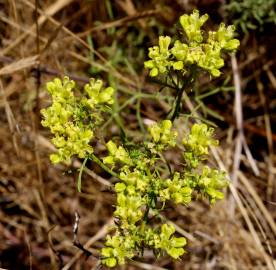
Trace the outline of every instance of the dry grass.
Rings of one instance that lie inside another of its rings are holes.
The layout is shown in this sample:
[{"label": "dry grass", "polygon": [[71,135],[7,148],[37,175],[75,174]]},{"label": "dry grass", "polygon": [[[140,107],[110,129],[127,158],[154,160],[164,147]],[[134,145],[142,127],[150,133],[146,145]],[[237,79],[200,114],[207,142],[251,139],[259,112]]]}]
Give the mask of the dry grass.
[{"label": "dry grass", "polygon": [[[168,5],[166,11],[170,18],[161,11],[167,1],[148,1],[120,0],[113,3],[114,14],[109,14],[103,0],[81,1],[66,0],[50,1],[8,0],[0,2],[0,67],[0,240],[0,267],[10,269],[97,269],[98,259],[92,256],[86,259],[83,252],[74,247],[72,230],[75,210],[81,215],[78,234],[80,242],[94,255],[102,245],[108,227],[112,222],[114,196],[110,190],[110,183],[96,166],[90,164],[83,177],[83,194],[76,191],[77,168],[82,164],[75,159],[70,169],[62,165],[54,166],[49,162],[48,155],[53,149],[49,133],[40,126],[39,109],[50,103],[44,89],[44,83],[56,76],[67,74],[82,83],[88,80],[88,68],[92,66],[100,70],[103,77],[115,79],[124,103],[126,92],[133,93],[144,87],[149,94],[157,89],[146,81],[145,75],[112,64],[112,58],[101,48],[117,39],[124,44],[126,32],[137,28],[144,32],[151,43],[156,37],[156,28],[148,26],[149,18],[155,17],[166,26],[174,22],[183,3]],[[215,99],[213,106],[227,120],[217,133],[222,145],[218,150],[212,149],[213,161],[228,172],[234,181],[230,188],[227,198],[211,208],[204,202],[192,203],[189,208],[179,207],[167,211],[166,218],[176,226],[178,233],[184,235],[189,241],[187,252],[180,261],[173,262],[169,257],[155,259],[151,253],[146,253],[143,260],[130,262],[127,266],[118,269],[255,269],[276,269],[275,255],[276,251],[276,190],[275,177],[276,171],[274,150],[276,116],[271,112],[276,105],[275,89],[276,81],[273,71],[275,63],[266,44],[258,44],[258,40],[254,38],[244,39],[239,58],[232,60],[236,93],[236,103],[232,94],[224,95],[228,100]],[[157,119],[169,105],[161,99],[156,103],[141,99],[141,113],[144,118]],[[129,123],[130,130],[138,125],[133,120],[134,115],[122,113],[122,118]],[[185,108],[194,111],[194,103],[185,96]],[[87,33],[93,33],[93,40],[97,41],[93,48],[86,38]],[[132,110],[137,105],[130,101],[127,106]],[[232,76],[231,66],[225,72]],[[181,127],[184,123],[180,119],[177,126]],[[110,35],[108,31],[116,31],[116,35]],[[95,21],[102,21],[101,25],[95,25]]]}]

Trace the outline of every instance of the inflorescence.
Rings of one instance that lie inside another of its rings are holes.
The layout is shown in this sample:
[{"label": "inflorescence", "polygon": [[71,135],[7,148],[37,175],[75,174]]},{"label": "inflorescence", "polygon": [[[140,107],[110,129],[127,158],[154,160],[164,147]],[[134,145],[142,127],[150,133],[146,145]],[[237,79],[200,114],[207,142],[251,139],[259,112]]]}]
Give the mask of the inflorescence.
[{"label": "inflorescence", "polygon": [[222,57],[222,52],[233,52],[238,48],[240,43],[239,40],[233,38],[235,29],[233,25],[226,27],[224,23],[221,23],[217,31],[209,31],[206,39],[206,33],[201,28],[208,19],[208,15],[206,14],[202,16],[199,15],[199,11],[195,10],[191,15],[182,15],[180,18],[180,23],[183,29],[185,36],[183,35],[183,41],[177,39],[171,47],[172,38],[168,36],[159,36],[159,46],[154,46],[149,49],[149,58],[152,59],[145,62],[145,68],[150,69],[150,76],[154,77],[160,74],[168,74],[171,70],[178,71],[185,73],[193,67],[196,67],[211,74],[212,76],[217,77],[221,74],[220,68],[224,66],[224,61]]},{"label": "inflorescence", "polygon": [[[105,144],[107,151],[107,156],[97,158],[97,163],[117,180],[114,189],[117,195],[116,208],[114,213],[115,223],[111,233],[107,236],[105,244],[101,251],[101,263],[109,267],[113,267],[119,264],[124,264],[126,260],[143,253],[145,249],[151,249],[157,257],[165,253],[177,260],[185,252],[184,247],[187,242],[185,238],[176,236],[174,226],[165,222],[161,214],[168,204],[182,205],[187,206],[194,199],[205,196],[212,204],[223,197],[222,189],[228,185],[228,181],[224,172],[211,168],[207,162],[210,146],[218,146],[218,141],[213,138],[214,129],[209,127],[205,124],[193,124],[189,133],[180,136],[173,127],[173,121],[166,119],[148,127],[148,134],[146,139],[137,143],[120,143],[112,139]],[[73,156],[95,160],[91,143],[94,137],[95,129],[103,122],[104,114],[114,102],[114,89],[110,87],[104,88],[102,81],[93,79],[84,86],[84,93],[77,89],[74,81],[65,76],[63,80],[55,79],[47,84],[47,89],[52,98],[52,105],[41,111],[43,116],[42,125],[49,128],[55,137],[51,140],[58,150],[50,156],[52,163],[69,162]],[[198,67],[216,77],[220,75],[220,68],[225,64],[221,56],[222,51],[234,51],[238,46],[240,41],[233,39],[234,27],[221,24],[217,32],[209,32],[206,40],[201,28],[208,18],[207,14],[200,17],[198,11],[194,11],[191,15],[184,15],[180,17],[180,23],[186,35],[187,43],[177,40],[170,49],[171,37],[159,37],[159,45],[149,49],[149,56],[151,60],[145,62],[145,67],[151,70],[149,75],[155,77],[160,73],[167,74],[173,69],[184,73],[193,65]],[[183,153],[177,165],[166,159],[166,153],[171,150]]]}]

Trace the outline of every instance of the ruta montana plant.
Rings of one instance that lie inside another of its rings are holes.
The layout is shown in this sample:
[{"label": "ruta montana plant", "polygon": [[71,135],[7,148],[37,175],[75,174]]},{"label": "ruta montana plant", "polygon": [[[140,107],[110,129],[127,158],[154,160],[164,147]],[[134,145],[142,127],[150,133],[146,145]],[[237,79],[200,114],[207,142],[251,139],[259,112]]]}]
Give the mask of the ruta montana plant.
[{"label": "ruta montana plant", "polygon": [[[223,65],[222,52],[230,52],[235,50],[240,43],[234,38],[234,27],[221,24],[217,32],[209,32],[207,39],[201,28],[209,16],[205,15],[200,17],[198,11],[194,11],[191,15],[182,15],[180,21],[185,35],[182,40],[176,40],[171,47],[171,37],[159,37],[159,46],[150,47],[149,56],[151,60],[145,62],[145,67],[151,70],[150,76],[162,76],[161,80],[177,90],[176,101],[171,116],[149,126],[145,139],[137,142],[137,139],[127,137],[121,142],[116,138],[112,138],[105,145],[108,154],[104,156],[98,156],[94,153],[91,144],[94,138],[93,134],[110,110],[109,106],[114,102],[114,89],[110,87],[104,88],[101,80],[91,79],[90,83],[84,86],[84,92],[77,90],[74,82],[67,77],[62,80],[55,79],[47,84],[47,89],[52,98],[52,106],[42,110],[43,119],[42,126],[49,127],[54,136],[52,140],[58,151],[50,156],[53,163],[64,162],[69,162],[72,156],[77,156],[86,160],[90,159],[98,164],[116,180],[114,187],[116,194],[115,224],[106,238],[105,245],[100,252],[101,263],[109,267],[114,267],[119,264],[125,264],[126,260],[142,254],[146,248],[152,250],[157,257],[167,254],[176,260],[185,253],[184,248],[187,242],[185,238],[176,236],[174,226],[166,222],[162,214],[168,205],[182,205],[187,206],[192,200],[205,197],[212,204],[223,197],[222,189],[228,185],[225,173],[210,167],[207,161],[209,157],[209,146],[218,146],[218,141],[213,138],[214,129],[204,124],[195,123],[187,134],[178,134],[173,125],[174,119],[178,116],[179,106],[183,91],[191,87],[200,72],[205,71],[216,77],[220,75],[220,69]],[[177,167],[165,154],[169,151],[176,151],[180,153]]]}]

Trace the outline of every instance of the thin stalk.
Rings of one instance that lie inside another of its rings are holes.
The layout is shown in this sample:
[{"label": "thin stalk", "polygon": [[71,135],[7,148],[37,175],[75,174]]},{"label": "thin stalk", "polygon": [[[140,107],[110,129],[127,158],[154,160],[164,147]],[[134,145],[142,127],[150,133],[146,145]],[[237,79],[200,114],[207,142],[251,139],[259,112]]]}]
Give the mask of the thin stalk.
[{"label": "thin stalk", "polygon": [[150,77],[150,81],[156,83],[165,87],[168,87],[172,89],[176,89],[177,91],[177,87],[173,85],[171,85],[167,83],[157,79],[151,78]]},{"label": "thin stalk", "polygon": [[119,179],[120,178],[118,174],[113,171],[102,162],[98,157],[93,154],[89,154],[91,155],[89,156],[93,162],[94,161],[97,164],[105,171],[111,175]]},{"label": "thin stalk", "polygon": [[178,117],[180,109],[182,97],[185,90],[186,90],[190,87],[192,87],[194,83],[195,73],[196,72],[192,72],[184,82],[181,88],[178,88],[177,94],[175,102],[174,108],[167,117],[173,122]]},{"label": "thin stalk", "polygon": [[173,112],[171,117],[171,121],[174,122],[174,121],[178,115],[179,114],[181,102],[183,93],[185,89],[186,88],[182,88],[178,90],[178,93],[176,98],[174,110],[171,112]]},{"label": "thin stalk", "polygon": [[138,99],[137,97],[136,110],[136,115],[140,128],[140,129],[144,135],[146,132],[143,122],[141,115],[141,110],[140,112],[141,104],[141,97],[139,97]]},{"label": "thin stalk", "polygon": [[79,174],[77,184],[77,188],[78,192],[81,192],[81,186],[82,174],[85,167],[86,161],[87,163],[88,158],[85,158],[79,170]]}]

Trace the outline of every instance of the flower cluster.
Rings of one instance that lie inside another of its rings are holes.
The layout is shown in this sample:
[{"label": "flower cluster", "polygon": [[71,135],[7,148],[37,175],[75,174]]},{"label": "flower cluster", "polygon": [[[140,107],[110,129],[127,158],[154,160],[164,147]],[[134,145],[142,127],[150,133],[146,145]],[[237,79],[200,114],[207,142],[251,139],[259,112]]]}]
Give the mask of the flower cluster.
[{"label": "flower cluster", "polygon": [[[49,128],[54,136],[52,140],[58,151],[50,156],[53,163],[64,162],[69,162],[73,155],[94,161],[104,170],[117,179],[114,189],[116,193],[116,208],[114,212],[115,224],[112,233],[107,236],[105,244],[101,251],[101,263],[109,267],[123,264],[128,260],[139,254],[143,254],[144,249],[153,250],[155,255],[167,254],[176,260],[185,253],[186,238],[175,236],[175,227],[163,221],[160,214],[168,204],[180,204],[186,206],[194,199],[201,197],[207,198],[212,204],[223,197],[222,189],[228,185],[225,173],[208,166],[209,146],[218,146],[218,141],[213,138],[214,129],[210,128],[204,124],[194,124],[189,133],[178,138],[179,134],[173,129],[173,121],[179,114],[183,91],[192,86],[198,73],[192,71],[199,69],[206,71],[216,77],[220,75],[220,69],[224,64],[221,53],[235,51],[239,45],[239,41],[233,38],[234,34],[234,27],[221,24],[216,32],[210,31],[206,36],[201,29],[209,15],[200,16],[198,11],[194,11],[192,15],[184,15],[180,17],[180,23],[186,36],[186,42],[177,39],[171,47],[171,37],[159,37],[159,46],[155,46],[149,49],[149,56],[151,60],[145,62],[145,67],[150,69],[150,76],[154,77],[160,74],[166,74],[165,82],[170,80],[178,91],[170,119],[163,120],[148,127],[148,133],[146,139],[142,141],[132,141],[128,137],[122,145],[113,138],[106,143],[107,156],[103,157],[96,157],[90,144],[95,132],[95,128],[101,124],[103,120],[102,113],[107,111],[110,105],[114,102],[113,97],[114,89],[110,87],[104,88],[101,80],[91,79],[89,83],[84,86],[84,93],[77,90],[74,82],[67,77],[62,80],[55,79],[47,84],[47,89],[52,98],[52,105],[40,111],[43,116],[42,125]],[[176,165],[172,160],[168,160],[167,151],[176,151],[182,154],[180,162]]]},{"label": "flower cluster", "polygon": [[175,231],[174,227],[165,223],[161,226],[152,228],[149,221],[153,217],[158,215],[164,208],[169,200],[177,204],[188,205],[195,194],[201,194],[209,199],[211,203],[223,198],[223,194],[220,190],[228,184],[224,173],[210,168],[204,162],[208,154],[208,146],[217,145],[217,141],[212,138],[213,130],[204,124],[194,124],[189,135],[182,140],[185,150],[183,154],[183,168],[179,171],[171,171],[170,177],[162,178],[162,171],[167,162],[164,159],[162,152],[166,151],[171,147],[176,147],[177,132],[172,129],[172,123],[169,119],[149,126],[150,140],[131,147],[117,146],[113,141],[109,141],[106,145],[109,155],[103,158],[103,162],[110,165],[119,172],[119,181],[114,185],[117,196],[116,208],[114,215],[117,220],[116,233],[112,236],[108,236],[105,246],[101,252],[103,264],[112,267],[118,264],[124,264],[126,258],[131,259],[145,248],[153,249],[155,253],[165,252],[176,260],[185,252],[183,248],[186,244],[186,239],[182,237],[177,237],[173,235]]},{"label": "flower cluster", "polygon": [[213,135],[214,129],[212,128],[208,128],[207,125],[203,124],[194,124],[191,130],[191,132],[188,136],[183,138],[182,142],[185,147],[186,150],[184,154],[185,155],[185,159],[191,167],[195,167],[194,168],[198,166],[198,162],[203,159],[208,155],[208,150],[209,146],[214,146],[218,145],[218,141],[213,139]]},{"label": "flower cluster", "polygon": [[191,15],[182,15],[180,18],[180,23],[186,36],[186,41],[176,40],[170,48],[171,42],[171,37],[167,36],[159,36],[159,46],[154,46],[149,49],[149,60],[144,63],[146,69],[150,69],[150,76],[154,77],[160,74],[166,74],[171,70],[180,71],[184,73],[190,70],[191,66],[199,68],[211,74],[212,76],[217,77],[220,75],[220,68],[224,66],[224,61],[222,57],[222,52],[233,52],[239,47],[239,41],[233,38],[234,36],[235,26],[230,26],[226,27],[222,22],[217,31],[209,31],[206,41],[204,32],[201,28],[207,20],[209,16],[206,14],[201,17],[196,9]]},{"label": "flower cluster", "polygon": [[[185,138],[183,138],[182,142],[185,148],[184,157],[187,166],[191,168],[195,169],[199,167],[200,162],[204,161],[207,157],[209,152],[208,150],[210,146],[217,146],[219,142],[213,138],[214,128],[209,128],[204,124],[194,124],[189,135]],[[223,194],[220,190],[228,185],[227,181],[225,179],[225,173],[214,169],[212,169],[205,165],[201,168],[200,173],[196,174],[191,174],[189,173],[185,176],[189,179],[190,187],[197,190],[209,198],[212,205],[217,199],[223,199]]]},{"label": "flower cluster", "polygon": [[[165,147],[170,146],[175,146],[176,142],[177,132],[171,130],[172,126],[172,122],[169,120],[165,120],[160,123],[158,123],[154,124],[149,127],[149,132],[153,140],[153,144],[148,144],[148,146],[153,149],[151,150],[157,149],[158,151],[162,151]],[[150,146],[155,146],[153,147]]]},{"label": "flower cluster", "polygon": [[126,258],[130,259],[135,256],[135,251],[138,243],[141,247],[141,244],[145,245],[150,248],[157,250],[164,250],[168,254],[175,259],[179,258],[185,251],[183,248],[187,242],[184,237],[177,237],[173,236],[175,229],[172,225],[164,224],[161,227],[161,229],[156,229],[145,226],[145,221],[141,225],[134,230],[126,232],[123,234],[117,230],[115,235],[112,236],[108,235],[106,240],[105,247],[101,250],[102,259],[102,263],[109,267],[113,267],[119,264],[125,264]]},{"label": "flower cluster", "polygon": [[[158,218],[160,213],[170,201],[176,204],[188,205],[194,197],[200,194],[208,198],[211,203],[223,198],[222,190],[228,183],[224,173],[209,167],[205,162],[208,155],[208,149],[211,145],[215,146],[219,143],[213,139],[213,129],[208,127],[204,124],[193,124],[190,133],[182,138],[182,145],[183,157],[182,168],[177,170],[170,167],[167,173],[163,174],[170,162],[165,159],[165,152],[172,148],[177,148],[177,133],[173,128],[171,120],[164,120],[148,127],[149,139],[135,144],[118,145],[111,140],[105,144],[109,155],[102,158],[102,166],[110,166],[119,181],[115,185],[114,189],[117,195],[116,209],[114,213],[116,220],[115,233],[107,237],[105,246],[101,251],[102,263],[112,268],[118,264],[124,264],[126,259],[130,259],[142,252],[146,248],[154,250],[155,254],[166,253],[175,259],[179,258],[185,251],[186,239],[182,237],[176,237],[174,226],[164,223],[160,226],[155,225],[151,220]],[[75,83],[66,76],[63,80],[55,79],[47,84],[47,89],[52,97],[52,105],[41,111],[44,118],[42,125],[49,128],[55,136],[52,141],[57,148],[57,153],[51,155],[51,160],[55,163],[63,161],[68,162],[73,155],[83,158],[91,157],[93,150],[89,143],[93,136],[93,130],[101,121],[101,112],[105,110],[105,106],[113,103],[113,88],[102,88],[102,81],[93,79],[83,87],[86,94],[78,96],[74,93]]]},{"label": "flower cluster", "polygon": [[50,158],[53,163],[65,162],[69,162],[72,156],[76,154],[79,158],[83,158],[93,152],[93,148],[89,144],[89,143],[93,137],[93,128],[102,121],[100,113],[104,108],[105,105],[109,105],[113,103],[113,95],[114,89],[110,87],[103,89],[102,86],[103,84],[101,80],[91,79],[89,83],[84,86],[87,96],[83,95],[80,97],[74,94],[75,82],[66,77],[62,80],[57,78],[52,81],[47,83],[47,89],[52,98],[52,105],[49,107],[41,110],[44,119],[41,122],[44,127],[48,127],[54,135],[52,142],[57,148],[57,152],[51,155]]}]

